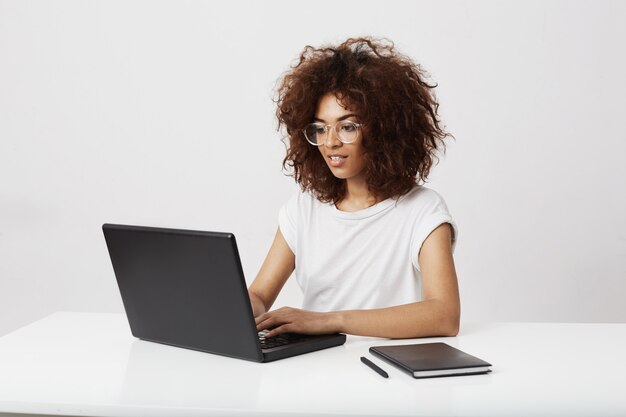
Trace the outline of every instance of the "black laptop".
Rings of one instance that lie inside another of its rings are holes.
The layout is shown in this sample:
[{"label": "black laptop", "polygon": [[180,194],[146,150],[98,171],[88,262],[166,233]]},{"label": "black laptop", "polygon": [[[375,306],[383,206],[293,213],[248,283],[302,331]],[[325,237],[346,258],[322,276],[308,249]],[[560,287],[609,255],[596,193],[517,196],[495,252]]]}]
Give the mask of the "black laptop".
[{"label": "black laptop", "polygon": [[257,331],[234,235],[229,233],[194,231],[124,225],[104,224],[102,228],[132,334],[140,339],[258,362],[267,362],[344,344],[346,337],[343,333],[317,336],[290,334],[267,338]]}]

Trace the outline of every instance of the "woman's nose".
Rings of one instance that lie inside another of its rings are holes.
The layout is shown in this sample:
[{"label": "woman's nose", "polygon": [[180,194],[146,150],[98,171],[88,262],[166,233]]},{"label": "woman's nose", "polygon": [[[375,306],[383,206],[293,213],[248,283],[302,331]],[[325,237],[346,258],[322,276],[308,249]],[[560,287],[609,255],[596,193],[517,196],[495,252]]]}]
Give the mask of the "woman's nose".
[{"label": "woman's nose", "polygon": [[326,139],[324,145],[329,148],[339,147],[342,143],[338,138],[337,132],[336,132],[334,128],[329,128],[327,132]]}]

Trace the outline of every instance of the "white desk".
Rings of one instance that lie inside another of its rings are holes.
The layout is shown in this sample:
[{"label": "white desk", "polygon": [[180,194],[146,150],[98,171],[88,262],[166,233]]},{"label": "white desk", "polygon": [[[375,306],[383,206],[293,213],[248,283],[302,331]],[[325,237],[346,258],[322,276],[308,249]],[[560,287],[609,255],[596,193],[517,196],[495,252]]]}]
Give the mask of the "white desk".
[{"label": "white desk", "polygon": [[493,373],[485,375],[416,380],[392,366],[374,358],[390,375],[389,379],[382,378],[360,362],[359,356],[373,357],[368,353],[369,346],[379,344],[412,343],[416,340],[393,341],[349,336],[346,345],[270,363],[261,364],[141,341],[132,337],[124,315],[117,314],[57,313],[0,338],[0,413],[113,416],[302,416],[306,415],[343,416],[455,415],[462,416],[556,415],[579,416],[626,415],[626,324],[569,324],[503,323],[464,326],[459,337],[422,339],[417,342],[442,341],[493,363]]}]

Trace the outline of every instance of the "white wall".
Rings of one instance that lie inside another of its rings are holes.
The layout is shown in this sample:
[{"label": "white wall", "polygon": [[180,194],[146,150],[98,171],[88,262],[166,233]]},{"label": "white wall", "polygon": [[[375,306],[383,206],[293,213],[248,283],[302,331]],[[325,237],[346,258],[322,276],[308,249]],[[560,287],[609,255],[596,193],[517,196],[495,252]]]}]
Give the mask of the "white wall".
[{"label": "white wall", "polygon": [[[443,194],[461,229],[456,258],[463,300],[463,320],[592,321],[626,321],[626,253],[625,80],[626,3],[618,1],[431,2],[321,1],[306,4],[289,1],[0,1],[0,335],[57,310],[123,311],[100,227],[103,221],[235,232],[248,282],[254,278],[275,233],[278,209],[296,187],[280,170],[284,149],[276,129],[271,98],[276,80],[293,62],[304,45],[340,41],[349,36],[370,34],[392,38],[400,49],[424,65],[438,84],[442,120],[456,137],[428,185]],[[298,305],[301,297],[295,283],[290,281],[277,303]]]}]

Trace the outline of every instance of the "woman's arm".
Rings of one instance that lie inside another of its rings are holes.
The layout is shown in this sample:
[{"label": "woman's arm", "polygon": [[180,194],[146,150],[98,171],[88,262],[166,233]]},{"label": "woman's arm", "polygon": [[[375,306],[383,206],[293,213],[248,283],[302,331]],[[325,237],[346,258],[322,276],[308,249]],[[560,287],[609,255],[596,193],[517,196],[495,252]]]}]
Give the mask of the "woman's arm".
[{"label": "woman's arm", "polygon": [[268,311],[271,307],[285,283],[295,268],[295,256],[287,244],[279,228],[271,247],[258,274],[248,290],[253,311],[254,316],[256,317]]},{"label": "woman's arm", "polygon": [[439,336],[453,336],[458,333],[460,317],[460,304],[457,279],[452,254],[452,227],[447,223],[441,225],[430,234],[423,244],[418,258],[423,280],[423,301],[381,309],[340,311],[325,313],[312,312],[286,307],[257,316],[257,330],[276,327],[267,336],[271,336],[285,332],[292,332],[318,334],[339,332],[357,335],[393,338],[409,338]]}]

